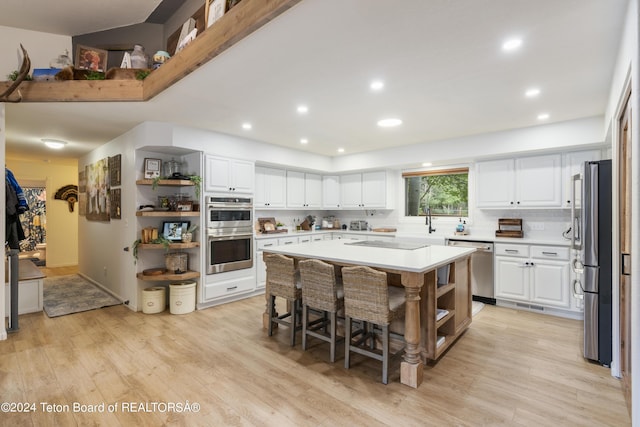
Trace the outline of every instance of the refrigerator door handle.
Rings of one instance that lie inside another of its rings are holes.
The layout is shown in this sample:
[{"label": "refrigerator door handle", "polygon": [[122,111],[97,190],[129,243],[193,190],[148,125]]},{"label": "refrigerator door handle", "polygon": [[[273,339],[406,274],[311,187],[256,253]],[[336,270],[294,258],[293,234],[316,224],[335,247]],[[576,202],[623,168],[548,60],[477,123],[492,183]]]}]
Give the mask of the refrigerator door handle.
[{"label": "refrigerator door handle", "polygon": [[577,208],[579,208],[577,195],[578,195],[577,187],[579,188],[581,193],[582,185],[582,174],[577,174],[572,176],[571,199],[571,211],[572,225],[573,229],[571,235],[571,247],[577,250],[581,249],[581,218]]},{"label": "refrigerator door handle", "polygon": [[576,299],[582,300],[584,299],[584,295],[581,283],[579,279],[574,279],[572,287],[573,287],[573,297]]}]

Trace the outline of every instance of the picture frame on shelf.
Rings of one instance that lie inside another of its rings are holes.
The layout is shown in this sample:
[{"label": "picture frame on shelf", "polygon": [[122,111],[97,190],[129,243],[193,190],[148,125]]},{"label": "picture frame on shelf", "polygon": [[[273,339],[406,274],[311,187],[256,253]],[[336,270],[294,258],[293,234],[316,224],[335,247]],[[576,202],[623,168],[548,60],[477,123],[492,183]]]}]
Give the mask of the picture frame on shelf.
[{"label": "picture frame on shelf", "polygon": [[227,5],[227,0],[205,0],[206,14],[205,12],[206,20],[206,28],[210,27],[214,23],[223,16],[226,11]]},{"label": "picture frame on shelf", "polygon": [[106,50],[96,48],[77,44],[74,67],[78,69],[102,72],[106,71],[107,63],[108,51]]},{"label": "picture frame on shelf", "polygon": [[186,233],[190,225],[190,221],[163,221],[162,234],[165,238],[171,242],[181,242],[183,233]]},{"label": "picture frame on shelf", "polygon": [[144,179],[152,179],[160,177],[161,168],[162,164],[162,160],[153,158],[144,158]]},{"label": "picture frame on shelf", "polygon": [[189,200],[184,200],[182,201],[177,201],[176,204],[176,211],[181,212],[188,212],[193,211],[193,201]]}]

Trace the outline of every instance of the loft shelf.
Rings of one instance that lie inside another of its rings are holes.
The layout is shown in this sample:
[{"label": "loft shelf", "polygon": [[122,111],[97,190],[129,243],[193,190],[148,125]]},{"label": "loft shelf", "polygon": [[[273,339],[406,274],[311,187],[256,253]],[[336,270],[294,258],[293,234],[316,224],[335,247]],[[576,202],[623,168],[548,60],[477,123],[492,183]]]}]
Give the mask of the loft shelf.
[{"label": "loft shelf", "polygon": [[[235,6],[212,25],[200,34],[181,51],[176,54],[158,69],[154,71],[143,81],[133,80],[79,80],[46,82],[26,81],[20,84],[19,89],[22,95],[22,102],[80,102],[125,101],[139,102],[149,100],[191,73],[241,40],[266,24],[302,0],[244,0]],[[10,81],[0,82],[0,93],[4,92],[13,82]]]}]

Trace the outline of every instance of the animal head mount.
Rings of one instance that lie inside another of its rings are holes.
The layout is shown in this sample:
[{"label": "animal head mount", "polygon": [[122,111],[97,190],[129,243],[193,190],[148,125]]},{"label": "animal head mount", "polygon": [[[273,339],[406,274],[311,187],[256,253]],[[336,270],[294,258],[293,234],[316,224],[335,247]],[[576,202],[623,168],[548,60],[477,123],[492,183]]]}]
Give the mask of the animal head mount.
[{"label": "animal head mount", "polygon": [[28,75],[31,68],[31,61],[27,52],[25,48],[21,44],[20,46],[23,53],[23,57],[22,64],[18,73],[17,77],[9,87],[4,92],[0,94],[0,102],[4,102],[17,103],[22,100],[22,95],[18,89],[17,94],[17,98],[10,99],[9,97],[15,92],[20,84],[25,80]]},{"label": "animal head mount", "polygon": [[78,187],[75,185],[67,185],[57,190],[55,194],[54,199],[64,200],[68,202],[69,211],[72,212],[74,211],[74,205],[78,200]]}]

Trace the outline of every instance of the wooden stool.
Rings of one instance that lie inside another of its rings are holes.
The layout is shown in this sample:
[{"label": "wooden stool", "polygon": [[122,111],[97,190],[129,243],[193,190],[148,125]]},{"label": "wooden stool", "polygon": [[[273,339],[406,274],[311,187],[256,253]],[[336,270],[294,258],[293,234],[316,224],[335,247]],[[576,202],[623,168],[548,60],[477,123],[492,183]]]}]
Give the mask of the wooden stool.
[{"label": "wooden stool", "polygon": [[[404,314],[406,301],[405,293],[403,288],[388,286],[386,273],[365,266],[343,267],[342,272],[344,288],[345,324],[345,337],[352,337],[352,319],[357,319],[371,325],[370,330],[366,325],[361,336],[355,343],[351,338],[345,346],[345,368],[349,368],[351,351],[382,361],[382,384],[388,384],[389,348],[389,326],[392,321]],[[375,347],[375,326],[382,330],[382,349],[378,351]],[[401,354],[401,350],[394,355]]]},{"label": "wooden stool", "polygon": [[[300,329],[301,285],[299,279],[299,272],[296,271],[294,259],[280,254],[273,254],[264,257],[267,272],[266,289],[268,304],[268,315],[269,319],[268,332],[269,337],[273,335],[273,327],[274,323],[289,326],[291,335],[290,340],[291,346],[295,346],[295,339],[296,331]],[[290,311],[282,315],[278,315],[275,309],[275,297],[280,297],[287,300],[290,304]]]},{"label": "wooden stool", "polygon": [[[302,349],[306,350],[308,335],[330,343],[330,362],[335,362],[336,348],[337,314],[344,304],[344,293],[341,281],[336,275],[336,270],[333,265],[314,259],[309,259],[298,262],[302,284]],[[309,308],[322,312],[322,317],[309,323]]]}]

